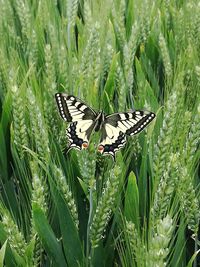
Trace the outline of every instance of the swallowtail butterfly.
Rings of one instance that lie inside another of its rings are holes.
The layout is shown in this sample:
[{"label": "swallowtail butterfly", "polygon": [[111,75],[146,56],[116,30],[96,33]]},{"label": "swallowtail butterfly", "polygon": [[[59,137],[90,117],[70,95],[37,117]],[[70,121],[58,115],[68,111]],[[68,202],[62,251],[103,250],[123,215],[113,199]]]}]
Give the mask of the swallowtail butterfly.
[{"label": "swallowtail butterfly", "polygon": [[76,97],[72,95],[68,95],[63,93],[56,93],[55,96],[59,111],[61,116],[63,120],[70,123],[66,131],[69,141],[69,145],[68,149],[75,148],[79,150],[86,149],[89,144],[90,137],[93,131],[101,131],[101,138],[100,143],[98,147],[98,151],[103,155],[110,154],[115,160],[115,153],[121,148],[125,146],[126,140],[126,136],[131,136],[136,134],[140,132],[155,118],[155,114],[153,112],[149,112],[138,110],[129,112],[119,113],[114,113],[109,115],[105,115],[102,111],[97,113],[90,107],[82,101]]}]

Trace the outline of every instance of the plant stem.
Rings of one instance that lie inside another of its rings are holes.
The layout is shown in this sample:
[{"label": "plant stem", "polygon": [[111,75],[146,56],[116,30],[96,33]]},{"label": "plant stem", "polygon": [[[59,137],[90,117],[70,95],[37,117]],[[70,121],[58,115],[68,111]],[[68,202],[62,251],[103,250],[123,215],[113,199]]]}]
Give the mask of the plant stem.
[{"label": "plant stem", "polygon": [[92,216],[93,208],[93,196],[92,198],[93,192],[93,185],[91,185],[89,190],[90,192],[90,199],[89,203],[90,201],[89,205],[90,203],[89,211],[89,215],[87,227],[87,243],[86,254],[87,260],[86,258],[87,265],[88,267],[88,264],[90,256],[90,236],[89,238],[90,232],[90,228]]},{"label": "plant stem", "polygon": [[[195,249],[194,253],[196,253],[198,249],[198,235],[196,235],[195,238]],[[197,255],[194,260],[194,265],[192,266],[197,267]]]}]

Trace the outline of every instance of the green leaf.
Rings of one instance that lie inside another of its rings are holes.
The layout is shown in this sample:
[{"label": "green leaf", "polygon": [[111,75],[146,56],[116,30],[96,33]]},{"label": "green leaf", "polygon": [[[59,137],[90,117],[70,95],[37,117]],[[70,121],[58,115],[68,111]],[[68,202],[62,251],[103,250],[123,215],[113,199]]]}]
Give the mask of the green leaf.
[{"label": "green leaf", "polygon": [[143,137],[143,144],[142,159],[139,176],[138,182],[138,186],[140,199],[139,205],[140,209],[140,216],[143,217],[141,218],[146,217],[147,201],[147,174],[148,170],[147,165],[147,154],[148,150],[147,146],[147,142],[146,138]]},{"label": "green leaf", "polygon": [[57,189],[53,181],[51,180],[50,179],[50,184],[54,201],[56,205],[59,219],[61,232],[62,236],[64,252],[69,266],[79,266],[82,264],[83,260],[83,252],[81,243],[78,234],[77,229],[75,225],[69,209],[61,194]]},{"label": "green leaf", "polygon": [[[23,257],[16,252],[15,250],[11,249],[12,253],[14,259],[13,260],[12,258],[10,263],[10,257],[8,260],[9,260],[9,266],[13,266],[11,263],[12,261],[12,263],[16,262],[16,266],[18,267],[19,266],[26,266],[26,263],[24,257]],[[7,265],[7,254],[6,256],[6,267]]]},{"label": "green leaf", "polygon": [[128,221],[132,221],[136,226],[137,228],[139,225],[139,196],[137,184],[136,178],[134,173],[132,171],[129,175],[128,179],[128,183],[125,196],[125,214],[126,218]]},{"label": "green leaf", "polygon": [[106,108],[104,108],[104,111],[107,113],[113,113],[114,111],[112,104],[111,98],[110,100],[108,93],[107,95],[107,92],[104,92],[104,103],[106,103]]},{"label": "green leaf", "polygon": [[61,246],[57,240],[57,239],[45,216],[43,211],[36,202],[33,205],[33,218],[35,225],[36,230],[39,236],[48,255],[57,266],[62,266],[60,267],[66,266],[66,262],[63,254]]},{"label": "green leaf", "polygon": [[12,100],[10,92],[10,90],[6,95],[3,103],[1,116],[0,119],[0,162],[0,167],[2,176],[1,179],[3,179],[3,177],[6,181],[8,178],[8,150],[9,130],[10,121],[11,109]]},{"label": "green leaf", "polygon": [[83,189],[84,192],[86,197],[87,197],[88,201],[89,199],[88,186],[87,185],[81,178],[77,177],[82,189]]},{"label": "green leaf", "polygon": [[105,108],[105,112],[109,112],[110,111],[106,109],[107,107],[107,103],[108,99],[112,101],[114,93],[115,85],[115,78],[117,63],[119,55],[119,53],[118,53],[114,55],[111,63],[110,70],[108,74],[108,75],[104,89],[104,93],[103,102]]},{"label": "green leaf", "polygon": [[146,76],[145,72],[142,67],[141,63],[136,57],[135,61],[136,71],[137,75],[138,89],[140,95],[139,98],[139,108],[143,107],[145,104],[146,103],[150,104],[153,110],[156,111],[159,107],[159,105],[156,96],[155,98],[155,93],[152,88],[153,88],[151,84],[149,82]]},{"label": "green leaf", "polygon": [[134,11],[133,13],[134,7],[134,2],[133,0],[129,0],[128,3],[128,5],[126,11],[126,29],[127,35],[129,38],[131,33],[134,17]]},{"label": "green leaf", "polygon": [[34,254],[35,244],[35,237],[33,237],[28,244],[26,248],[25,254],[26,258],[26,259],[28,266],[32,266]]},{"label": "green leaf", "polygon": [[106,266],[105,265],[105,257],[107,253],[104,252],[108,252],[104,250],[103,246],[101,241],[98,247],[93,249],[92,253],[93,255],[92,259],[92,263],[91,264],[96,267]]},{"label": "green leaf", "polygon": [[[15,267],[21,266],[25,266],[25,260],[18,254],[17,253],[13,248],[12,250],[9,244],[9,240],[7,243],[6,252],[4,256],[4,260],[5,260],[6,267],[12,267],[17,266]],[[0,221],[0,241],[5,243],[8,238],[7,233],[5,232],[3,224]]]},{"label": "green leaf", "polygon": [[7,240],[6,240],[0,250],[0,267],[4,267],[3,266],[5,255],[7,244]]},{"label": "green leaf", "polygon": [[193,263],[200,251],[200,249],[196,251],[191,258],[187,265],[187,267],[193,267]]},{"label": "green leaf", "polygon": [[186,227],[185,222],[181,219],[180,218],[180,223],[178,229],[178,230],[175,237],[176,239],[176,246],[173,247],[173,255],[171,260],[170,261],[170,265],[173,266],[177,267],[180,266],[186,266],[186,260],[184,256],[185,254],[186,248],[185,231]]}]

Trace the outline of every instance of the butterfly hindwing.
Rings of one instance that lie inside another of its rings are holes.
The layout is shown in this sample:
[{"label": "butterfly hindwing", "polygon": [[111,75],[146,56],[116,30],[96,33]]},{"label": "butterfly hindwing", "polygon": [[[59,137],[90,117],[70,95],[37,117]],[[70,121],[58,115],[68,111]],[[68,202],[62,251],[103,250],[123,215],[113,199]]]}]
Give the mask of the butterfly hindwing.
[{"label": "butterfly hindwing", "polygon": [[66,131],[68,137],[69,143],[69,149],[73,148],[73,147],[78,149],[80,150],[83,148],[87,148],[89,143],[90,136],[93,130],[94,126],[94,122],[91,120],[85,120],[81,121],[75,122],[70,123],[70,124]]},{"label": "butterfly hindwing", "polygon": [[109,154],[115,157],[115,152],[116,152],[125,145],[126,141],[126,135],[130,136],[136,134],[140,132],[155,118],[155,114],[151,112],[141,111],[137,110],[137,111],[122,113],[116,113],[109,115],[105,117],[105,122],[103,126],[102,132],[102,136],[101,141],[99,147],[99,151],[103,154]]},{"label": "butterfly hindwing", "polygon": [[89,107],[83,102],[77,98],[71,95],[67,95],[62,93],[57,93],[55,96],[59,111],[62,118],[67,122],[71,122],[66,131],[67,137],[68,135],[69,145],[68,150],[72,148],[76,148],[80,150],[83,148],[87,148],[89,143],[89,139],[94,127],[94,122],[97,115],[95,111]]},{"label": "butterfly hindwing", "polygon": [[126,135],[118,129],[111,125],[107,123],[103,126],[102,133],[102,134],[99,147],[98,148],[99,152],[106,155],[106,154],[110,154],[115,160],[115,153],[125,145],[126,141]]}]

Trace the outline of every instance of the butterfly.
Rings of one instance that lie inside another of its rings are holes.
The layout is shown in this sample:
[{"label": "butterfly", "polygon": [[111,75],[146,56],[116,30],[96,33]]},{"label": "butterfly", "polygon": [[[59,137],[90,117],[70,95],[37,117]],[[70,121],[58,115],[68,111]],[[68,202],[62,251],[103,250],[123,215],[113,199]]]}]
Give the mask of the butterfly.
[{"label": "butterfly", "polygon": [[69,145],[68,150],[75,148],[79,150],[86,149],[88,148],[90,137],[93,131],[101,131],[101,136],[100,143],[98,146],[98,150],[101,154],[105,155],[107,154],[112,156],[115,161],[115,153],[120,149],[125,146],[126,140],[126,136],[130,136],[135,135],[142,131],[155,117],[155,114],[152,112],[143,111],[139,110],[129,112],[119,113],[114,113],[109,115],[105,115],[104,111],[96,112],[90,107],[78,98],[72,95],[68,95],[64,93],[56,93],[55,96],[59,112],[63,120],[70,123],[66,131],[67,136],[69,141]]}]

